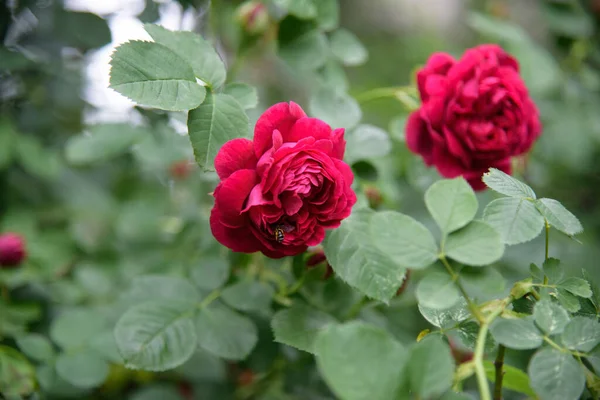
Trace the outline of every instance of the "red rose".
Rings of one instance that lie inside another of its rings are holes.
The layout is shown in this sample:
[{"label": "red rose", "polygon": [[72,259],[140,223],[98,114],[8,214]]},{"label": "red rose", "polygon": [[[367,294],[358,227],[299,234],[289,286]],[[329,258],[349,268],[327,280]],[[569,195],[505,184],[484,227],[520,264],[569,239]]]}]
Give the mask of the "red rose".
[{"label": "red rose", "polygon": [[511,157],[527,152],[541,132],[538,110],[528,94],[527,89],[519,74],[518,62],[497,45],[482,45],[468,50],[458,62],[445,53],[437,53],[431,56],[426,65],[417,73],[417,83],[423,105],[409,116],[406,131],[406,141],[410,150],[421,155],[427,165],[435,165],[441,175],[450,178],[462,175],[476,191],[486,188],[480,177],[492,166],[510,174],[511,168]]},{"label": "red rose", "polygon": [[325,236],[325,229],[337,228],[343,219],[349,216],[357,198],[350,187],[353,180],[353,174],[349,166],[342,161],[345,149],[344,129],[331,129],[329,125],[316,118],[308,118],[300,106],[291,102],[277,104],[265,111],[256,123],[253,141],[241,138],[229,141],[220,150],[215,159],[215,167],[221,181],[214,192],[215,201],[210,220],[213,235],[222,244],[237,252],[251,253],[259,251],[272,258],[296,255],[322,242]]},{"label": "red rose", "polygon": [[22,262],[26,255],[24,240],[19,235],[12,233],[8,233],[0,235],[0,267],[9,268],[18,266]]}]

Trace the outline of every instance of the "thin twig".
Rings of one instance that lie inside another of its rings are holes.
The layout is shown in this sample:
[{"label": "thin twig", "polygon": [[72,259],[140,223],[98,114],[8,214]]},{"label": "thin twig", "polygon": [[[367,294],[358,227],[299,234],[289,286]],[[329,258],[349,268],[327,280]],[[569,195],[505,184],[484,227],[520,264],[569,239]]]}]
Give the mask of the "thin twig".
[{"label": "thin twig", "polygon": [[495,377],[494,396],[494,400],[502,400],[502,389],[503,379],[504,373],[503,368],[505,352],[505,348],[503,345],[499,345],[498,348],[497,356],[494,363],[495,369]]}]

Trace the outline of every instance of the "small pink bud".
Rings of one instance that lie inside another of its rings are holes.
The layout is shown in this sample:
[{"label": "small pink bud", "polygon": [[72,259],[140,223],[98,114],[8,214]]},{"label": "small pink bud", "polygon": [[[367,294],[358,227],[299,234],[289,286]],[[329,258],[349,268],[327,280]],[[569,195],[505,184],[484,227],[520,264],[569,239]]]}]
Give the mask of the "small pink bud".
[{"label": "small pink bud", "polygon": [[238,22],[247,33],[253,35],[259,35],[263,33],[269,28],[270,20],[267,8],[264,4],[258,1],[248,1],[239,6],[236,13]]},{"label": "small pink bud", "polygon": [[375,209],[379,207],[382,203],[383,201],[383,197],[380,191],[377,187],[373,186],[369,186],[365,188],[365,195],[367,198],[369,202],[370,207]]},{"label": "small pink bud", "polygon": [[311,254],[307,260],[306,263],[307,268],[311,269],[323,263],[326,263],[326,270],[322,278],[324,280],[326,280],[332,276],[334,272],[330,265],[327,261],[324,251],[320,248],[311,253]]},{"label": "small pink bud", "polygon": [[13,268],[19,266],[26,256],[25,244],[22,237],[13,233],[6,233],[1,235],[0,236],[0,268],[6,268],[4,269]]}]

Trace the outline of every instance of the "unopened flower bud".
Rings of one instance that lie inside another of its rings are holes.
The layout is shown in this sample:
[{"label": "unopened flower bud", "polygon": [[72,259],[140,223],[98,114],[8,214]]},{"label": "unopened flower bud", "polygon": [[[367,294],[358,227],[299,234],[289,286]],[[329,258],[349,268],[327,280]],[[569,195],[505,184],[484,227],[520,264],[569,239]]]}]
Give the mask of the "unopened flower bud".
[{"label": "unopened flower bud", "polygon": [[377,208],[382,204],[383,200],[382,194],[378,188],[374,186],[367,186],[364,191],[369,203],[370,207],[375,209]]},{"label": "unopened flower bud", "polygon": [[269,26],[270,20],[267,8],[262,2],[252,0],[244,3],[237,9],[236,18],[240,25],[249,35],[259,35],[265,32]]},{"label": "unopened flower bud", "polygon": [[169,169],[172,178],[182,180],[188,177],[192,169],[192,164],[186,160],[176,162],[171,165]]},{"label": "unopened flower bud", "polygon": [[237,381],[238,386],[243,387],[251,385],[254,381],[255,380],[255,376],[254,372],[250,369],[243,369],[238,376]]},{"label": "unopened flower bud", "polygon": [[333,269],[327,261],[324,251],[320,248],[312,253],[306,261],[306,265],[308,269],[314,268],[323,263],[326,263],[326,270],[324,274],[322,279],[325,280],[333,275]]},{"label": "unopened flower bud", "polygon": [[22,262],[26,256],[25,244],[22,237],[13,233],[7,233],[0,235],[0,267],[5,269],[18,267]]}]

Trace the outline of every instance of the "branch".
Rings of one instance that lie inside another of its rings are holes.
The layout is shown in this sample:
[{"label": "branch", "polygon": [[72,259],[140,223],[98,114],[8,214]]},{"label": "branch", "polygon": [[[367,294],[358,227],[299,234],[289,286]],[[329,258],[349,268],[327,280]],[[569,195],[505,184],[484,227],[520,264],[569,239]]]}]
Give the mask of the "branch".
[{"label": "branch", "polygon": [[495,369],[495,377],[494,396],[494,400],[502,400],[502,389],[503,377],[504,373],[503,368],[505,351],[505,347],[502,345],[498,345],[498,351],[497,356],[494,363]]}]

